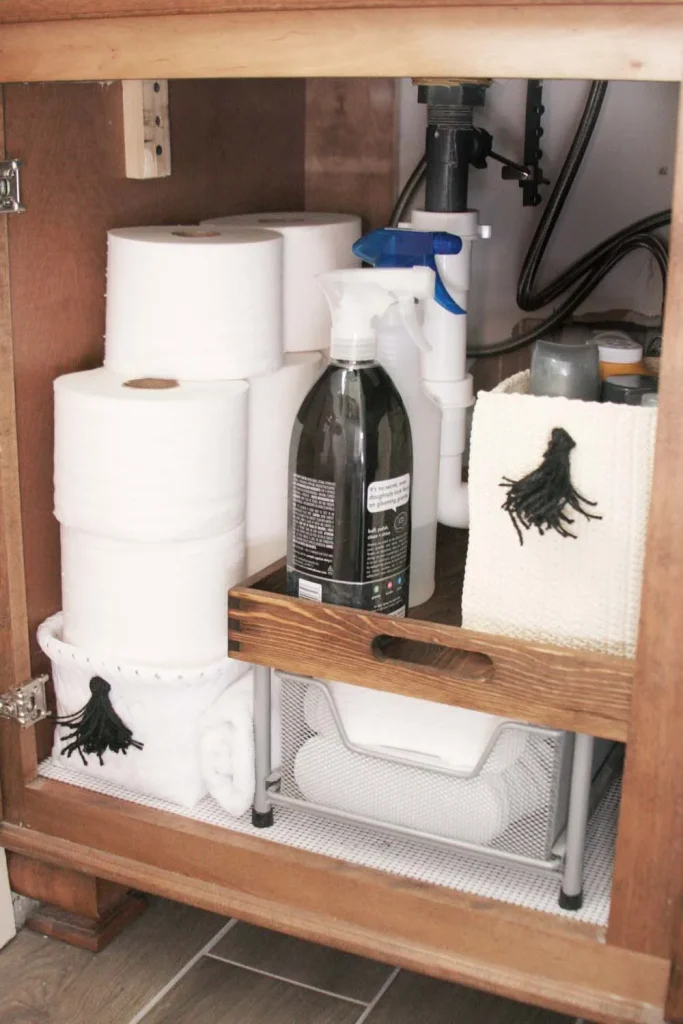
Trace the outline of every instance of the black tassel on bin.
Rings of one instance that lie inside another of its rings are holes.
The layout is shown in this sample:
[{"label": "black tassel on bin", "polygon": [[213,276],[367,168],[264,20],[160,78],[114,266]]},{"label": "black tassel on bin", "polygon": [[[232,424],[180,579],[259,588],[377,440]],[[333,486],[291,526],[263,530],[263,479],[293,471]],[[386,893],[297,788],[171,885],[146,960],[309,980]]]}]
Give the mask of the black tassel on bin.
[{"label": "black tassel on bin", "polygon": [[133,738],[133,734],[116,713],[109,699],[110,684],[97,675],[90,680],[91,697],[83,708],[74,714],[57,719],[58,724],[70,727],[72,731],[64,737],[64,746],[60,752],[68,757],[76,750],[86,766],[88,762],[86,755],[96,754],[102,766],[105,750],[126,754],[129,747],[143,749],[143,744]]},{"label": "black tassel on bin", "polygon": [[588,512],[583,506],[596,507],[596,503],[581,496],[573,486],[570,474],[570,452],[575,446],[575,441],[562,427],[552,429],[551,437],[540,466],[517,482],[505,477],[500,486],[508,488],[508,495],[502,507],[509,514],[522,546],[523,540],[522,528],[526,530],[535,527],[542,536],[547,530],[554,530],[564,537],[576,538],[575,534],[566,529],[575,521],[567,514],[571,509],[589,519],[599,519],[603,517]]}]

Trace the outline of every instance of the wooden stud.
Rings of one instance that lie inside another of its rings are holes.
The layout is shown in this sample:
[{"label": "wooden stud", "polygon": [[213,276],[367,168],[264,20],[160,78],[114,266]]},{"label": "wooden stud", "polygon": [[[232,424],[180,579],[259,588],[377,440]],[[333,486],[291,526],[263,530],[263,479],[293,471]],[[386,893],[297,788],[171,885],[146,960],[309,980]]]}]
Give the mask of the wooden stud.
[{"label": "wooden stud", "polygon": [[171,148],[168,81],[163,79],[148,80],[130,80],[122,82],[122,103],[126,177],[136,179],[162,178],[171,175]]},{"label": "wooden stud", "polygon": [[683,714],[683,659],[680,646],[683,633],[683,407],[680,396],[683,377],[683,119],[683,103],[680,107],[669,268],[660,379],[660,397],[651,508],[647,541],[640,625],[616,857],[609,934],[610,943],[661,956],[669,956],[674,911],[683,891],[683,747],[680,730]]},{"label": "wooden stud", "polygon": [[487,77],[592,78],[677,81],[681,78],[682,5],[632,4],[571,5],[427,7],[419,3],[400,9],[321,10],[316,12],[275,10],[266,13],[188,14],[4,25],[0,47],[0,81],[19,81],[140,79],[158,75],[165,78],[258,77],[325,77],[331,75],[367,77]]}]

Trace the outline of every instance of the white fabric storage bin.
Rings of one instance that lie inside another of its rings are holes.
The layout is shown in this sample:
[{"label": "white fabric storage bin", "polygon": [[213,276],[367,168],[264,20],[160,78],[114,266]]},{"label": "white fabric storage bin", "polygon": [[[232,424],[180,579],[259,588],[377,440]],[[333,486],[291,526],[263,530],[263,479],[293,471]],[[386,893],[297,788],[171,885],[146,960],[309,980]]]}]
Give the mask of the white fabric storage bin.
[{"label": "white fabric storage bin", "polygon": [[[657,409],[528,395],[529,371],[512,376],[491,392],[479,393],[473,419],[469,468],[470,531],[463,595],[463,627],[474,630],[628,657],[635,656],[647,522],[649,511]],[[574,523],[564,524],[574,537],[564,537],[552,529],[540,534],[535,528],[521,529],[523,544],[507,511],[503,507],[508,492],[501,483],[520,480],[540,466],[554,427],[565,429],[575,444],[569,455],[571,482],[582,497],[596,504],[582,506],[600,519],[588,518],[569,508],[564,509]]]},{"label": "white fabric storage bin", "polygon": [[[79,648],[61,640],[62,613],[47,619],[38,629],[38,642],[51,661],[59,717],[74,715],[86,705],[91,695],[90,680],[97,675],[110,684],[109,700],[118,717],[132,732],[134,739],[143,745],[141,750],[131,746],[124,754],[105,750],[100,764],[97,755],[88,755],[85,764],[76,749],[69,757],[62,752],[70,726],[57,724],[52,756],[54,762],[70,769],[123,786],[134,791],[192,808],[207,792],[201,762],[200,739],[210,720],[210,710],[234,678],[234,664],[226,658],[201,668],[184,670],[158,669],[119,663],[115,660],[92,657]],[[242,675],[250,668],[245,663]]]}]

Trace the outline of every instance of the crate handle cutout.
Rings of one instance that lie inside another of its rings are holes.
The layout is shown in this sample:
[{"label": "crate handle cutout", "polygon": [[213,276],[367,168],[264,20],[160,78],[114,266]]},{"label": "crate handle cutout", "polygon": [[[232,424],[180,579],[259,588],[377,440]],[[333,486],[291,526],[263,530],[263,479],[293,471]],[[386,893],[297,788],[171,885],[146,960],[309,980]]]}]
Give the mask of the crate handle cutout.
[{"label": "crate handle cutout", "polygon": [[409,666],[426,666],[444,671],[458,679],[479,682],[488,682],[493,680],[495,673],[494,661],[486,654],[465,649],[448,647],[440,644],[382,634],[373,639],[371,646],[374,657],[380,660],[394,660]]}]

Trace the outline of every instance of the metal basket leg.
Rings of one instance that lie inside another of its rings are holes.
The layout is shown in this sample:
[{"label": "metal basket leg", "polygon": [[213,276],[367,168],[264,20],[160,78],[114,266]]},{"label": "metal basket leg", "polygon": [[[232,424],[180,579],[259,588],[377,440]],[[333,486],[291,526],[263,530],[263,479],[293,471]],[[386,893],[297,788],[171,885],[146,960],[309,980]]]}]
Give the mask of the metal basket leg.
[{"label": "metal basket leg", "polygon": [[255,664],[254,669],[254,744],[255,766],[255,793],[252,811],[252,824],[258,828],[267,828],[273,825],[273,809],[269,799],[267,781],[271,771],[271,669]]},{"label": "metal basket leg", "polygon": [[566,851],[559,902],[560,907],[569,910],[577,910],[581,908],[583,900],[583,874],[586,830],[588,821],[592,774],[594,738],[584,734],[576,734],[574,748],[566,840]]}]

